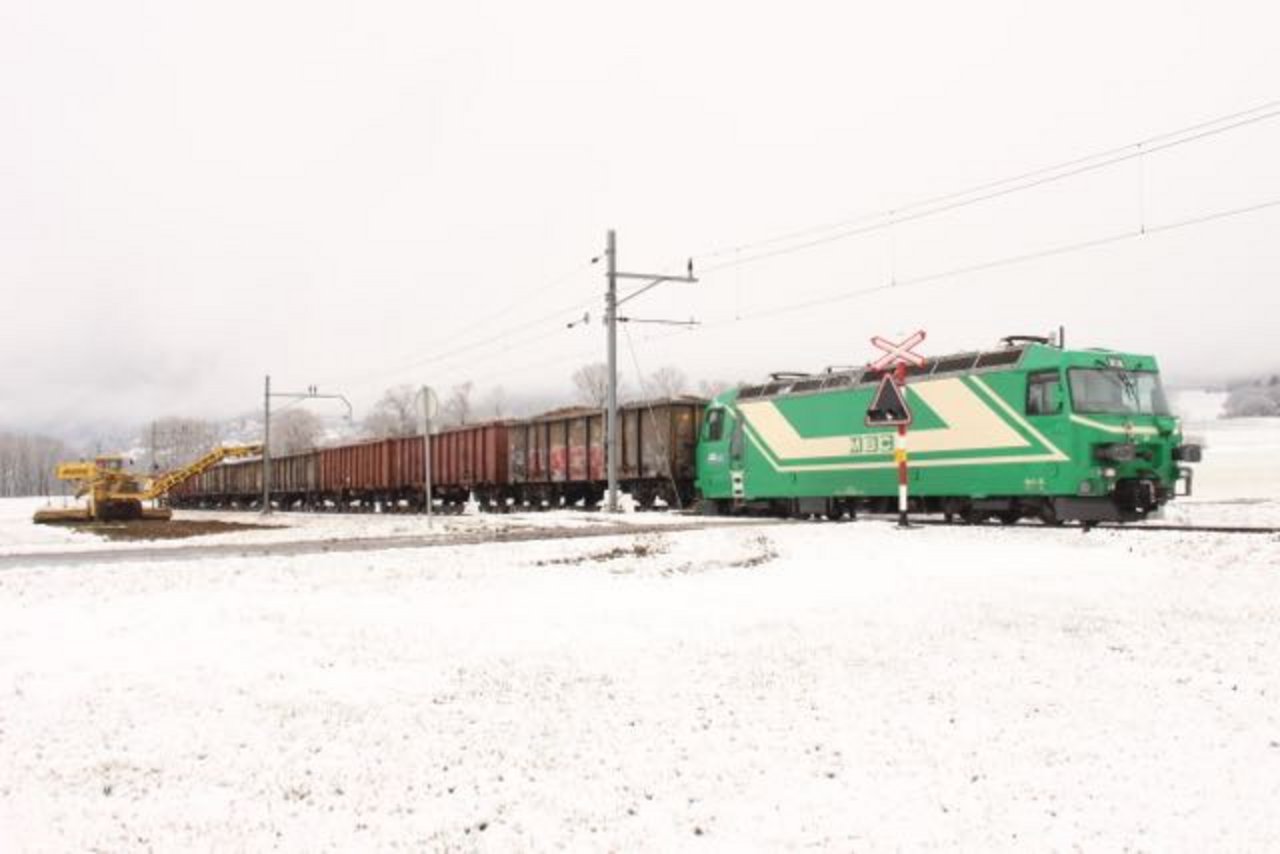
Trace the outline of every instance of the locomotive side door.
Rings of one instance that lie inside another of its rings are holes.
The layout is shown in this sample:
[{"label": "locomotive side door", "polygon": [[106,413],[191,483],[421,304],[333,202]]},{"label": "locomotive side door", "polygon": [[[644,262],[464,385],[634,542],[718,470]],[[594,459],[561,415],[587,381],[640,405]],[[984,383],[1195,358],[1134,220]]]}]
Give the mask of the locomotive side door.
[{"label": "locomotive side door", "polygon": [[[1027,380],[1026,412],[1032,425],[1052,444],[1068,453],[1069,449],[1065,447],[1067,435],[1067,418],[1065,402],[1065,389],[1060,370],[1050,369],[1029,374]],[[1058,463],[1047,463],[1037,467],[1043,472],[1027,478],[1024,485],[1028,493],[1053,491],[1053,480],[1059,473]]]}]

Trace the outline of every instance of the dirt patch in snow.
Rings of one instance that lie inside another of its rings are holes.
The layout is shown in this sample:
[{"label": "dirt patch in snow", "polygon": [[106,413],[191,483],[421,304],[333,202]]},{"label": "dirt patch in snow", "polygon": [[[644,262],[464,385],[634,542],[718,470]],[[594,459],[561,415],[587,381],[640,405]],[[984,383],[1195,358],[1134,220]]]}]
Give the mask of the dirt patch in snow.
[{"label": "dirt patch in snow", "polygon": [[273,527],[247,523],[206,520],[173,520],[169,521],[151,520],[132,520],[116,522],[96,522],[68,525],[72,529],[114,541],[141,541],[182,539],[237,531],[263,529]]},{"label": "dirt patch in snow", "polygon": [[610,549],[573,556],[569,556],[537,561],[535,566],[572,565],[610,561],[625,558],[646,558],[666,553],[667,545],[661,537],[639,537],[630,546],[617,546]]}]

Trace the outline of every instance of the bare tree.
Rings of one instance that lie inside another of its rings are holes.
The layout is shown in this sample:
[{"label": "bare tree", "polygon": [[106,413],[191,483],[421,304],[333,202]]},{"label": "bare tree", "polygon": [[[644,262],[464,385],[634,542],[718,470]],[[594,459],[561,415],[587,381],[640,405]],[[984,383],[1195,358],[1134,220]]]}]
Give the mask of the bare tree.
[{"label": "bare tree", "polygon": [[653,396],[663,398],[675,397],[685,393],[688,387],[688,379],[684,372],[673,366],[664,366],[655,371],[649,377],[647,391]]},{"label": "bare tree", "polygon": [[473,390],[473,382],[467,381],[454,385],[451,389],[443,407],[445,423],[455,425],[463,425],[471,423],[473,414],[471,398]]},{"label": "bare tree", "polygon": [[1275,376],[1268,382],[1261,380],[1249,385],[1242,385],[1231,389],[1224,406],[1224,415],[1229,418],[1268,416],[1280,415],[1280,383]]},{"label": "bare tree", "polygon": [[416,389],[410,384],[402,384],[386,390],[364,421],[365,429],[374,436],[380,438],[415,435],[420,432],[418,409],[415,403]]},{"label": "bare tree", "polygon": [[153,466],[160,471],[184,465],[208,452],[222,441],[223,430],[216,422],[200,419],[172,416],[158,419],[151,424],[151,437],[154,449]]},{"label": "bare tree", "polygon": [[54,470],[58,462],[75,458],[72,452],[61,440],[39,435],[0,433],[0,497],[47,495],[57,491]]},{"label": "bare tree", "polygon": [[712,379],[708,380],[704,379],[698,383],[698,395],[709,399],[717,396],[741,383],[736,384],[726,380],[718,379]]},{"label": "bare tree", "polygon": [[311,411],[296,408],[283,411],[273,418],[271,434],[272,453],[282,455],[292,454],[307,450],[315,446],[322,432],[322,424],[320,418]]},{"label": "bare tree", "polygon": [[491,389],[485,396],[481,405],[482,414],[497,419],[502,419],[509,414],[509,409],[506,392],[503,386],[499,385]]},{"label": "bare tree", "polygon": [[580,367],[573,373],[571,378],[580,402],[598,408],[603,408],[607,402],[608,396],[608,367],[603,363],[591,363]]}]

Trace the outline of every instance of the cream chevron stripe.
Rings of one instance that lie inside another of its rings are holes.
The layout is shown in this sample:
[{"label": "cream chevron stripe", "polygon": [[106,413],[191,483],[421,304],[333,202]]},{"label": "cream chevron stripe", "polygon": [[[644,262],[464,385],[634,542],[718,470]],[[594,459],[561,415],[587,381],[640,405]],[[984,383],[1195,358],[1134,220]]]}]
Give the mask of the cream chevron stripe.
[{"label": "cream chevron stripe", "polygon": [[[1064,458],[1052,453],[1033,455],[991,456],[936,459],[912,459],[909,466],[913,469],[955,467],[982,465],[1024,464],[1031,462],[1057,462]],[[747,436],[776,472],[853,471],[857,470],[896,469],[897,464],[892,460],[880,462],[853,463],[779,464],[768,451],[754,432],[748,431]]]},{"label": "cream chevron stripe", "polygon": [[[991,450],[1029,447],[1030,443],[995,412],[960,377],[923,382],[910,386],[948,426],[941,429],[912,431],[913,454],[929,451]],[[772,401],[739,402],[737,407],[745,422],[747,436],[775,470],[792,472],[890,469],[896,466],[893,460],[837,463],[790,463],[795,459],[849,458],[850,436],[802,438]],[[1046,453],[937,459],[912,458],[912,468],[921,468],[1065,461],[1068,457],[979,378],[970,377],[975,386],[1010,418],[1046,449]]]},{"label": "cream chevron stripe", "polygon": [[977,396],[960,377],[922,382],[908,387],[910,392],[918,396],[949,426],[945,429],[919,430],[911,431],[912,452],[1003,449],[1028,447],[1029,443]]},{"label": "cream chevron stripe", "polygon": [[1125,426],[1112,425],[1082,416],[1073,413],[1069,419],[1075,423],[1109,433],[1121,435],[1134,435],[1149,436],[1158,434],[1158,429],[1154,427],[1133,425]]},{"label": "cream chevron stripe", "polygon": [[[947,427],[911,431],[912,453],[1025,448],[1030,444],[958,377],[923,382],[910,386],[910,393],[920,397],[945,423]],[[746,421],[779,460],[800,459],[843,458],[850,456],[850,435],[803,438],[773,401],[739,402],[738,408]]]},{"label": "cream chevron stripe", "polygon": [[1068,459],[1067,455],[1058,448],[1051,442],[1025,418],[996,393],[980,377],[974,376],[970,378],[974,385],[982,390],[986,396],[1004,410],[1007,415],[1033,436],[1045,447],[1049,449],[1055,461],[1063,461]]}]

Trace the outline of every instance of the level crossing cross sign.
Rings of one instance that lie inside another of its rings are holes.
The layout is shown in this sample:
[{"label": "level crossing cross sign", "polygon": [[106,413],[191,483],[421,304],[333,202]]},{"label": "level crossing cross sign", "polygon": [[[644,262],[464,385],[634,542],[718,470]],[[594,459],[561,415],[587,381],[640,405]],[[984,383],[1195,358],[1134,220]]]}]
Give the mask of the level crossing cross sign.
[{"label": "level crossing cross sign", "polygon": [[871,364],[873,368],[882,370],[901,365],[911,365],[922,368],[926,362],[924,357],[914,352],[912,348],[923,342],[926,336],[925,331],[919,330],[898,344],[879,336],[875,336],[870,340],[873,345],[885,353]]}]

